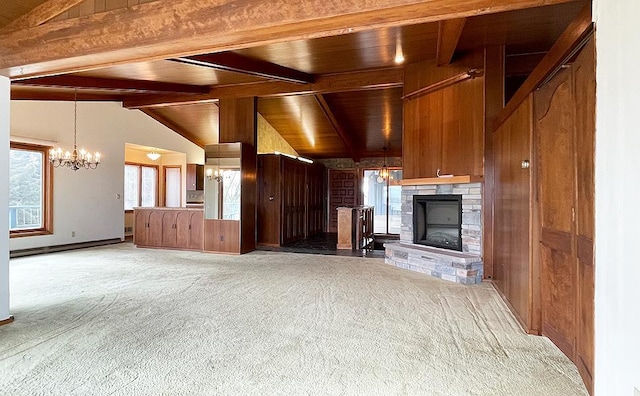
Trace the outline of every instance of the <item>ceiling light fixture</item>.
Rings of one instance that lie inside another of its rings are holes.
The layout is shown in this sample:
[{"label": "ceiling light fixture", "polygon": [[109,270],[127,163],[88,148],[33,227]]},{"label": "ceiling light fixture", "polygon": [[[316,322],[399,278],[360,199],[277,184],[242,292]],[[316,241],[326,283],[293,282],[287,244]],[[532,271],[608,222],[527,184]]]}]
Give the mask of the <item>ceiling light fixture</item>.
[{"label": "ceiling light fixture", "polygon": [[82,168],[87,169],[96,169],[101,161],[101,156],[99,152],[92,154],[82,149],[78,151],[77,148],[77,88],[74,92],[74,139],[72,152],[64,151],[60,146],[56,149],[52,148],[49,152],[49,161],[55,168],[60,167],[67,167],[75,171]]},{"label": "ceiling light fixture", "polygon": [[158,160],[161,156],[161,154],[154,148],[152,151],[146,154],[148,158],[154,161]]},{"label": "ceiling light fixture", "polygon": [[387,179],[389,176],[389,172],[388,168],[386,164],[386,153],[387,147],[383,147],[383,165],[379,172],[377,179],[378,184],[379,183],[384,183]]}]

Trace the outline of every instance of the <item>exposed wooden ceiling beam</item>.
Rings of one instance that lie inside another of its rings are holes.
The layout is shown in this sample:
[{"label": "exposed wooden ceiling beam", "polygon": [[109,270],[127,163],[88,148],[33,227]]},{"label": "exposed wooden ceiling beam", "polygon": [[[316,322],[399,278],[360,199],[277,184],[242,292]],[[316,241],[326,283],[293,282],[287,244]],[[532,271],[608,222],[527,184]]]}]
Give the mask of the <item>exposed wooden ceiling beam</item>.
[{"label": "exposed wooden ceiling beam", "polygon": [[35,27],[45,23],[86,0],[48,0],[33,9],[0,29],[0,33]]},{"label": "exposed wooden ceiling beam", "polygon": [[127,108],[138,108],[161,107],[208,102],[212,102],[221,98],[258,97],[269,97],[296,94],[319,94],[399,87],[403,85],[404,79],[403,69],[398,68],[391,68],[345,73],[321,75],[316,77],[316,82],[311,84],[295,84],[283,82],[268,82],[234,85],[219,87],[213,87],[208,94],[198,95],[153,95],[137,98],[126,99],[123,104]]},{"label": "exposed wooden ceiling beam", "polygon": [[344,130],[332,111],[329,105],[322,94],[316,94],[315,97],[316,100],[325,115],[333,127],[340,137],[345,146],[354,162],[360,162],[360,153],[355,149],[355,145],[352,141],[351,136]]},{"label": "exposed wooden ceiling beam", "polygon": [[141,111],[162,124],[168,128],[174,131],[195,144],[203,148],[205,147],[205,143],[199,139],[199,138],[171,120],[158,113],[152,109],[141,109]]},{"label": "exposed wooden ceiling beam", "polygon": [[466,21],[466,18],[455,18],[457,19],[444,20],[439,22],[437,49],[437,66],[442,66],[450,64],[456,49]]},{"label": "exposed wooden ceiling beam", "polygon": [[88,70],[119,64],[233,50],[271,43],[328,36],[392,26],[421,23],[569,2],[574,0],[379,0],[354,1],[334,0],[313,0],[291,4],[276,0],[253,1],[211,0],[158,0],[151,2],[68,20],[52,22],[35,27],[12,32],[0,36],[1,55],[0,60],[0,74],[12,77],[34,77]]},{"label": "exposed wooden ceiling beam", "polygon": [[13,85],[70,88],[101,90],[140,93],[185,93],[200,94],[209,92],[209,87],[193,85],[140,80],[124,80],[65,75],[61,76],[56,76],[22,80],[16,80],[12,82]]},{"label": "exposed wooden ceiling beam", "polygon": [[171,59],[173,61],[206,67],[249,75],[295,83],[310,83],[314,82],[314,76],[297,70],[285,67],[259,59],[255,59],[231,52],[223,52],[212,54],[196,55],[188,57],[183,57]]}]

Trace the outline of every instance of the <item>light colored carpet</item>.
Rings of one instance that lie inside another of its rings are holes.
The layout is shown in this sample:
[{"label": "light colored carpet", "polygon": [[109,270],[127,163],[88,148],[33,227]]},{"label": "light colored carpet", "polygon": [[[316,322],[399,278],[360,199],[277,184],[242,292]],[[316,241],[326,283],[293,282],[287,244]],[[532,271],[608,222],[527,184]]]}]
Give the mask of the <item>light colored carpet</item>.
[{"label": "light colored carpet", "polygon": [[133,248],[129,243],[11,260],[12,311],[17,321],[0,329],[0,393],[10,395],[546,395],[586,395],[575,367],[546,338],[524,335],[490,285],[463,286],[388,266],[380,259],[373,259],[266,252],[235,256]]}]

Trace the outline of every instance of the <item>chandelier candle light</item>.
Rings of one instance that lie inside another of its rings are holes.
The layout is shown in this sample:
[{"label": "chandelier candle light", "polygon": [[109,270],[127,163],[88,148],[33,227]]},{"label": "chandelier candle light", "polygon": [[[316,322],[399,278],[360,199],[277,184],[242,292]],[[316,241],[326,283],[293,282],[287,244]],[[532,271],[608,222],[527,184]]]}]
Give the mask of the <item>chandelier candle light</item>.
[{"label": "chandelier candle light", "polygon": [[66,151],[59,147],[55,149],[52,148],[49,152],[49,162],[55,167],[67,167],[75,171],[82,168],[87,169],[96,169],[101,160],[101,156],[99,152],[95,152],[94,154],[88,152],[83,149],[77,150],[77,89],[74,93],[74,139],[73,150],[72,152]]}]

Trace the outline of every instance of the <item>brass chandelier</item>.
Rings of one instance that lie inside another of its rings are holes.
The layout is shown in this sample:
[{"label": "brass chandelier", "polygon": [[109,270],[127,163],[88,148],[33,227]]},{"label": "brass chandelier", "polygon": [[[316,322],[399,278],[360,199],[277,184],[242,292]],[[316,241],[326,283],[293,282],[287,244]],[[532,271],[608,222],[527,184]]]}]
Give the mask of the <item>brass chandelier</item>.
[{"label": "brass chandelier", "polygon": [[87,169],[96,169],[101,160],[101,156],[98,151],[93,154],[82,149],[78,150],[77,147],[77,89],[74,92],[74,138],[73,149],[71,152],[67,150],[65,152],[60,146],[56,149],[52,148],[49,152],[49,162],[55,167],[67,167],[75,171],[82,168]]}]

